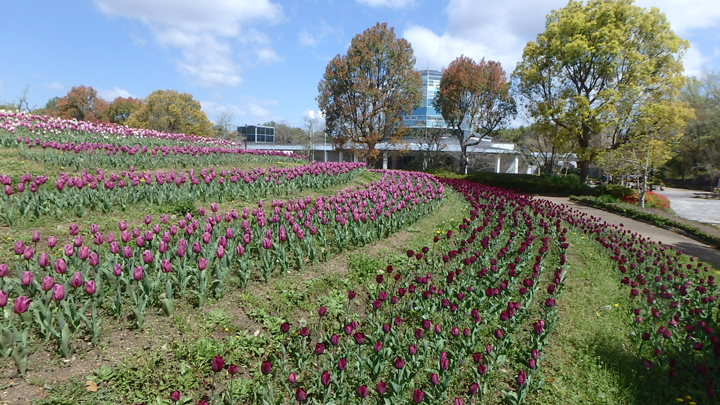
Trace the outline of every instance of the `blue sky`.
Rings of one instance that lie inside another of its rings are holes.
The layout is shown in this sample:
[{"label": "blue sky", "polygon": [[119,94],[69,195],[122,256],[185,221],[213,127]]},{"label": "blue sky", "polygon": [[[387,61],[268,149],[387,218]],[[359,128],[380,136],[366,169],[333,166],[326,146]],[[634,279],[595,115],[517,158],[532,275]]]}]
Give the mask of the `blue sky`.
[{"label": "blue sky", "polygon": [[[474,58],[500,61],[509,75],[521,56],[524,45],[544,29],[545,17],[550,11],[565,6],[565,0],[296,0],[0,0],[0,34],[3,56],[0,65],[0,101],[15,101],[25,86],[29,86],[30,105],[42,106],[52,97],[65,95],[73,85],[93,86],[107,100],[119,96],[144,98],[155,89],[172,89],[192,94],[212,121],[224,112],[232,113],[235,125],[255,124],[273,120],[300,126],[310,111],[316,110],[317,87],[328,61],[336,55],[345,53],[352,37],[378,22],[387,22],[399,36],[409,40],[415,52],[418,68],[441,69],[462,54]],[[717,0],[635,0],[641,7],[656,7],[665,12],[677,34],[690,41],[692,47],[684,59],[687,75],[699,75],[703,69],[720,70],[720,7]]]}]

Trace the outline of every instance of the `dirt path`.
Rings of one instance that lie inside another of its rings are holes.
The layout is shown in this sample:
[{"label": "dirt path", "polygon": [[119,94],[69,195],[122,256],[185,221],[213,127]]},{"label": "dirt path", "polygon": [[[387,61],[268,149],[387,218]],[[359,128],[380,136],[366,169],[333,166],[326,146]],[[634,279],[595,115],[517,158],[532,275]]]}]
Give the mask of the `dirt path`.
[{"label": "dirt path", "polygon": [[539,196],[538,198],[544,199],[557,204],[565,205],[574,210],[591,215],[601,220],[613,225],[618,225],[623,224],[626,229],[636,232],[646,238],[665,244],[670,245],[683,252],[694,256],[705,262],[714,266],[720,269],[720,250],[714,248],[703,243],[677,233],[642,222],[614,214],[609,212],[579,204],[572,201],[565,197],[545,197]]}]

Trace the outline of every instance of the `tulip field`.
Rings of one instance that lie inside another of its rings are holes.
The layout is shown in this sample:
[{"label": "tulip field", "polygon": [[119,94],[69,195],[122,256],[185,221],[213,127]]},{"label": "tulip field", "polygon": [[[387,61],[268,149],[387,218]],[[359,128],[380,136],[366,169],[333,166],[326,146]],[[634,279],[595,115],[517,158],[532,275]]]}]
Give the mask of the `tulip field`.
[{"label": "tulip field", "polygon": [[[546,401],[556,388],[558,329],[574,306],[565,290],[575,285],[580,263],[570,239],[589,244],[611,264],[599,277],[612,280],[619,297],[617,307],[626,359],[637,384],[654,389],[642,393],[656,403],[714,404],[720,389],[720,342],[717,335],[719,308],[716,269],[670,247],[542,199],[461,180],[441,179],[424,173],[367,169],[363,163],[308,163],[302,156],[253,151],[231,142],[0,111],[0,154],[11,161],[0,164],[4,199],[0,205],[0,226],[3,236],[0,269],[0,386],[34,375],[41,354],[61,365],[116,344],[112,337],[129,330],[145,339],[130,357],[48,388],[35,403],[208,404],[534,404]],[[33,170],[16,168],[21,161]]]}]

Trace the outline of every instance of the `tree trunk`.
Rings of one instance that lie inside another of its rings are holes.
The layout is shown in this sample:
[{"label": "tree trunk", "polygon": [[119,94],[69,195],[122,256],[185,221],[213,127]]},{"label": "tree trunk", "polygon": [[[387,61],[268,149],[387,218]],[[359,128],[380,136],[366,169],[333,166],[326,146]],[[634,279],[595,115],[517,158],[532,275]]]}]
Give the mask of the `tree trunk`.
[{"label": "tree trunk", "polygon": [[468,173],[468,165],[469,163],[467,153],[467,146],[463,143],[459,146],[461,146],[461,173],[467,175]]},{"label": "tree trunk", "polygon": [[580,180],[582,183],[586,183],[587,181],[589,170],[589,166],[590,162],[585,160],[583,160],[578,162],[580,173]]}]

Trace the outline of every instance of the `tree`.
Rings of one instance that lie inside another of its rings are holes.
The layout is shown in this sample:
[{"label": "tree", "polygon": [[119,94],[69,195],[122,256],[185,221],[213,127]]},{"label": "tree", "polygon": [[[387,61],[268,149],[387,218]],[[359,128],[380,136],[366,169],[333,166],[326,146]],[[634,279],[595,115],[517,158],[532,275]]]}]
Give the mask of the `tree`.
[{"label": "tree", "polygon": [[108,102],[98,96],[97,91],[91,87],[81,86],[75,86],[63,97],[59,99],[53,108],[47,109],[46,114],[64,119],[75,119],[79,121],[105,121],[103,115],[108,106]]},{"label": "tree", "polygon": [[648,178],[655,168],[671,159],[675,145],[683,135],[683,131],[686,121],[692,117],[693,111],[685,107],[683,102],[669,102],[665,103],[655,103],[645,107],[654,109],[639,115],[639,120],[632,125],[634,135],[626,142],[615,148],[610,148],[600,153],[598,160],[598,165],[612,175],[630,175],[637,179],[640,204],[644,209],[645,197],[648,187]]},{"label": "tree", "polygon": [[142,100],[140,99],[129,97],[125,98],[121,97],[117,97],[110,103],[104,113],[109,122],[119,124],[124,126],[131,115],[142,107]]},{"label": "tree", "polygon": [[684,179],[686,165],[696,173],[701,170],[707,171],[711,178],[711,186],[716,184],[712,181],[715,176],[720,177],[720,74],[710,71],[706,71],[699,77],[690,77],[680,96],[695,112],[696,116],[688,122],[683,141],[679,146],[680,153],[679,157],[681,169],[681,173]]},{"label": "tree", "polygon": [[515,104],[509,92],[509,84],[506,75],[499,62],[482,60],[477,64],[470,57],[460,56],[445,69],[441,78],[439,91],[433,101],[434,106],[440,111],[446,123],[452,130],[453,136],[459,139],[460,153],[461,173],[467,174],[469,160],[467,148],[477,145],[490,133],[507,125],[516,114]]},{"label": "tree", "polygon": [[233,125],[234,117],[234,113],[227,111],[220,114],[215,121],[215,123],[213,126],[213,131],[216,138],[225,139],[230,139],[236,137],[236,130]]},{"label": "tree", "polygon": [[526,162],[531,162],[539,168],[541,174],[545,176],[551,176],[558,174],[561,160],[566,163],[571,159],[572,147],[565,137],[558,136],[557,132],[561,129],[554,125],[537,123],[527,127],[512,128],[501,131],[501,137],[515,144]]},{"label": "tree", "polygon": [[28,99],[29,90],[29,86],[26,85],[19,96],[17,101],[13,102],[5,102],[0,105],[0,109],[9,110],[14,110],[22,112],[30,113],[35,110],[37,106],[30,107]]},{"label": "tree", "polygon": [[199,102],[193,99],[192,95],[185,93],[179,93],[175,90],[156,90],[145,99],[142,106],[129,117],[127,125],[131,127],[150,129],[165,132],[191,134],[204,137],[209,137],[213,135],[212,125],[203,111]]},{"label": "tree", "polygon": [[275,143],[302,143],[306,137],[305,133],[303,129],[299,127],[291,127],[287,121],[284,120],[279,122],[271,121],[261,124],[264,126],[270,126],[275,128]]},{"label": "tree", "polygon": [[564,8],[554,11],[547,17],[545,31],[527,45],[513,75],[518,96],[533,119],[539,123],[556,125],[562,129],[557,135],[573,139],[578,156],[581,180],[587,179],[589,165],[597,153],[605,147],[601,139],[604,134],[611,138],[611,147],[616,148],[633,137],[626,130],[639,119],[639,115],[656,109],[644,107],[664,98],[657,95],[677,91],[682,85],[682,57],[689,44],[674,34],[664,14],[655,8],[648,10],[635,6],[632,0],[592,0],[585,4],[581,1],[570,1]]},{"label": "tree", "polygon": [[406,130],[402,123],[401,114],[411,111],[419,105],[421,100],[421,84],[420,73],[414,69],[415,59],[410,43],[404,39],[396,38],[393,28],[388,29],[387,23],[379,23],[353,38],[346,55],[338,55],[328,63],[326,70],[318,87],[319,93],[317,99],[320,110],[324,113],[327,135],[332,138],[336,146],[347,143],[351,150],[366,159],[370,164],[374,164],[380,157],[380,151],[375,147],[382,142],[393,144],[400,143]]}]

